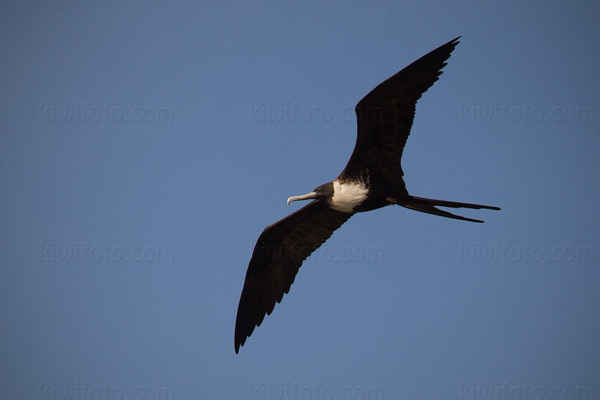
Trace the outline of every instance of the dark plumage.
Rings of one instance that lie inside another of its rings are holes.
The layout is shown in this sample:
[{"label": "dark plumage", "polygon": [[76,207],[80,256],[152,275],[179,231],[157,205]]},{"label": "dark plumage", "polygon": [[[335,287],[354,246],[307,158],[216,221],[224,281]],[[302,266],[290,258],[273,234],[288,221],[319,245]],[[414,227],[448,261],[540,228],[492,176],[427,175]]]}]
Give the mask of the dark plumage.
[{"label": "dark plumage", "polygon": [[253,331],[273,309],[276,302],[280,302],[284,293],[288,292],[303,261],[329,238],[333,232],[355,213],[372,210],[389,205],[399,205],[418,211],[466,221],[478,222],[482,221],[459,216],[436,208],[436,206],[457,208],[488,209],[499,210],[499,207],[422,198],[409,195],[404,182],[400,159],[413,122],[416,103],[423,93],[437,80],[446,61],[458,42],[456,38],[417,60],[379,85],[364,97],[355,108],[358,124],[357,142],[347,166],[336,180],[317,187],[314,191],[302,196],[290,197],[289,201],[313,199],[311,203],[265,229],[257,241],[247,272],[238,308],[235,331],[235,349],[236,353]]}]

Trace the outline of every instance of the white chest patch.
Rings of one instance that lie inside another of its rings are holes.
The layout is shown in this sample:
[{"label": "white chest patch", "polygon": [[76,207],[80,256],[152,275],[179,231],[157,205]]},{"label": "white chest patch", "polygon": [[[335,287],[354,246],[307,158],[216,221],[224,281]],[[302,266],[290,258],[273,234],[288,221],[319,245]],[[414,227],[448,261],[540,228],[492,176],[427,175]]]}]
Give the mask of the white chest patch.
[{"label": "white chest patch", "polygon": [[347,182],[341,183],[336,180],[333,183],[334,192],[332,197],[330,207],[339,211],[351,213],[355,207],[359,205],[367,198],[368,190],[364,184],[356,182]]}]

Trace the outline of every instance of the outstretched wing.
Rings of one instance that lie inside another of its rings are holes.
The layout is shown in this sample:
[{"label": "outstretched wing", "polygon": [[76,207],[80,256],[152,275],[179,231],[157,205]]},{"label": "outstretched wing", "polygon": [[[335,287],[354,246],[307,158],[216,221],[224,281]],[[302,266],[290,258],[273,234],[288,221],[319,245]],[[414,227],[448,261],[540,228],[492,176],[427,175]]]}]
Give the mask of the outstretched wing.
[{"label": "outstretched wing", "polygon": [[[338,180],[351,180],[359,178],[375,181],[379,180],[396,185],[404,186],[403,175],[400,161],[414,118],[416,102],[422,95],[439,77],[447,59],[458,43],[458,37],[422,57],[383,82],[369,93],[357,104],[356,109],[358,130],[355,148],[347,165]],[[368,177],[362,176],[366,172]]]},{"label": "outstretched wing", "polygon": [[280,302],[284,293],[288,292],[303,261],[329,238],[335,230],[351,217],[351,213],[340,212],[329,207],[323,202],[319,200],[315,200],[287,217],[271,225],[264,230],[257,241],[247,272],[238,308],[235,330],[235,349],[236,353],[257,326],[261,324],[265,315],[271,313],[276,302]]}]

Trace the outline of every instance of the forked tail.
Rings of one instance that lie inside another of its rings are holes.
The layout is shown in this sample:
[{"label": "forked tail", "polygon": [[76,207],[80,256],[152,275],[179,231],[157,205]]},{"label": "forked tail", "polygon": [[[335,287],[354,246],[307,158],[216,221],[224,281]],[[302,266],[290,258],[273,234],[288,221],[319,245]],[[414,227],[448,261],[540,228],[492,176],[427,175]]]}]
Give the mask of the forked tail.
[{"label": "forked tail", "polygon": [[500,207],[481,205],[477,204],[456,202],[432,199],[410,196],[409,200],[400,205],[407,208],[418,211],[450,218],[481,223],[485,221],[459,216],[435,207],[438,206],[456,208],[486,209],[495,210],[500,210]]}]

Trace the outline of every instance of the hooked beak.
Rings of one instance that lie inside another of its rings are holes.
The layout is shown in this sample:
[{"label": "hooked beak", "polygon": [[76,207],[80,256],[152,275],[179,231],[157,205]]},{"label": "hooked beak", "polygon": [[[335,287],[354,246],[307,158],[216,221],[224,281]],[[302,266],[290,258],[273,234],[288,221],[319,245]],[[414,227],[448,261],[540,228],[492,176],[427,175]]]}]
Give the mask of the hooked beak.
[{"label": "hooked beak", "polygon": [[304,195],[298,196],[293,196],[288,198],[287,202],[288,206],[291,202],[301,200],[314,199],[317,197],[317,193],[313,192],[311,192],[309,193]]}]

